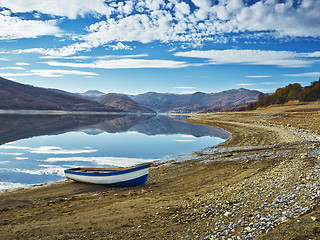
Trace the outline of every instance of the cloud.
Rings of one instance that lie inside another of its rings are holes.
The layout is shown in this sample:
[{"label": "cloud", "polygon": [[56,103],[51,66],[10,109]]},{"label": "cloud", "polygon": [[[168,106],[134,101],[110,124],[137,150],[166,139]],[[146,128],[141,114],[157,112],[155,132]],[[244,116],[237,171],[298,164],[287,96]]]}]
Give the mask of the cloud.
[{"label": "cloud", "polygon": [[15,64],[21,66],[27,66],[31,64],[23,62],[19,62]]},{"label": "cloud", "polygon": [[258,84],[256,83],[241,83],[237,84],[234,85],[238,86],[253,86]]},{"label": "cloud", "polygon": [[268,78],[272,76],[267,75],[256,75],[254,76],[244,76],[247,78]]},{"label": "cloud", "polygon": [[81,38],[93,46],[106,44],[112,42],[130,42],[135,41],[146,43],[155,41],[168,42],[184,42],[196,45],[206,41],[225,41],[225,35],[234,34],[242,34],[251,38],[256,38],[257,33],[261,33],[268,34],[273,37],[283,37],[287,36],[296,37],[320,37],[320,29],[318,25],[320,17],[316,9],[320,9],[320,1],[305,1],[294,6],[292,0],[285,3],[278,3],[274,1],[257,1],[252,4],[244,4],[242,0],[220,1],[214,4],[210,1],[204,0],[194,0],[192,5],[186,1],[172,2],[166,5],[154,0],[152,7],[149,1],[142,1],[139,5],[142,9],[137,13],[131,10],[129,14],[124,14],[120,8],[113,8],[114,13],[118,12],[123,15],[118,18],[112,18],[92,24],[88,28],[89,34]]},{"label": "cloud", "polygon": [[110,45],[108,46],[114,50],[126,49],[127,50],[132,50],[132,48],[130,46],[126,45],[122,44],[124,43],[119,42],[115,45]]},{"label": "cloud", "polygon": [[17,17],[13,17],[1,14],[0,15],[0,24],[1,28],[0,35],[0,40],[8,39],[31,38],[35,38],[40,36],[49,35],[56,35],[61,32],[55,20],[42,21],[38,20],[24,20]]},{"label": "cloud", "polygon": [[175,87],[173,88],[180,89],[197,89],[194,87]]},{"label": "cloud", "polygon": [[90,72],[81,71],[73,70],[50,70],[43,69],[39,70],[30,70],[29,72],[19,73],[2,73],[1,76],[6,77],[16,77],[31,76],[50,77],[61,77],[65,75],[71,75],[90,76],[97,76],[98,74]]},{"label": "cloud", "polygon": [[0,155],[5,155],[14,156],[18,156],[24,154],[22,153],[6,153],[0,152]]},{"label": "cloud", "polygon": [[[11,12],[18,13],[28,12],[32,12],[36,11],[39,13],[52,15],[56,16],[60,16],[67,17],[71,19],[75,19],[79,16],[83,17],[87,14],[104,14],[111,13],[108,6],[104,2],[104,0],[89,0],[91,1],[83,0],[67,0],[69,1],[61,0],[45,0],[47,1],[39,0],[1,0],[1,6],[4,7],[9,8]],[[39,17],[39,14],[38,14],[34,17]]]},{"label": "cloud", "polygon": [[283,76],[298,77],[320,77],[320,72],[308,72],[308,73],[292,74],[284,74]]},{"label": "cloud", "polygon": [[275,51],[253,50],[242,50],[229,49],[225,50],[213,50],[203,51],[195,50],[184,52],[178,52],[173,55],[180,57],[207,59],[207,64],[215,64],[219,65],[228,64],[259,65],[275,65],[281,67],[306,67],[310,65],[316,61],[312,58],[308,58],[308,53],[299,53],[291,51]]},{"label": "cloud", "polygon": [[[126,49],[131,49],[130,43],[134,42],[147,43],[155,42],[166,43],[176,42],[183,43],[183,46],[198,46],[207,42],[216,43],[230,41],[240,38],[245,38],[249,41],[255,41],[262,34],[273,38],[302,37],[320,38],[320,34],[318,9],[320,9],[320,1],[305,0],[297,1],[245,1],[241,0],[219,1],[202,0],[182,1],[140,0],[136,1],[72,0],[67,1],[63,0],[1,0],[1,6],[8,9],[0,12],[0,26],[6,26],[0,33],[0,39],[31,38],[47,35],[56,35],[63,32],[58,26],[64,22],[65,18],[74,19],[88,15],[97,21],[85,27],[86,33],[79,35],[72,33],[74,44],[55,49],[33,48],[28,51],[51,56],[70,56],[82,51],[87,51],[100,46],[108,47],[115,50]],[[276,65],[286,66],[295,64],[301,67],[304,63],[295,58],[295,63],[289,59],[283,60]],[[24,20],[16,16],[25,12],[33,14],[35,20]],[[43,14],[51,15],[54,20],[40,21]],[[314,57],[319,57],[320,53],[315,51]],[[16,14],[11,17],[11,12]]]},{"label": "cloud", "polygon": [[21,146],[16,146],[8,144],[4,144],[6,145],[2,145],[1,144],[0,149],[10,149],[23,150],[27,150],[31,148],[27,147]]},{"label": "cloud", "polygon": [[23,70],[26,68],[18,67],[0,67],[1,70]]},{"label": "cloud", "polygon": [[33,75],[37,75],[41,77],[61,77],[64,75],[78,75],[93,76],[97,76],[98,74],[90,72],[79,71],[73,70],[75,71],[69,70],[32,70],[30,71]]},{"label": "cloud", "polygon": [[169,60],[151,60],[139,59],[135,59],[123,58],[125,59],[105,60],[100,60],[90,63],[83,63],[65,62],[61,62],[55,61],[43,62],[51,66],[69,67],[80,68],[90,68],[113,69],[127,69],[150,68],[183,68],[189,66],[186,62],[177,61]]}]

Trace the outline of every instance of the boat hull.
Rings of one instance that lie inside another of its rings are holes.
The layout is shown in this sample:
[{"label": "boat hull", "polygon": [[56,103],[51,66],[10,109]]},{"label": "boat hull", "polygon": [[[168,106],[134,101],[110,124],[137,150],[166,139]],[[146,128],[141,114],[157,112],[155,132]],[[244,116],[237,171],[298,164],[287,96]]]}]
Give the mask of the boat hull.
[{"label": "boat hull", "polygon": [[66,178],[81,182],[93,184],[98,184],[114,186],[134,186],[143,185],[147,181],[149,170],[150,164],[140,166],[123,170],[113,170],[109,172],[99,172],[99,169],[95,169],[96,171],[87,172],[85,171],[78,171],[78,169],[71,169],[65,170],[65,174]]}]

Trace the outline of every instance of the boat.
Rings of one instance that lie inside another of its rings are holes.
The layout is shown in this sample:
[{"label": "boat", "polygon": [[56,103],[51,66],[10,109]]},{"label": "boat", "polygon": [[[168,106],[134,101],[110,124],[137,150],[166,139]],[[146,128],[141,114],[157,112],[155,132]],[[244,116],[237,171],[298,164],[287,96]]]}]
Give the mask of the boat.
[{"label": "boat", "polygon": [[134,167],[126,168],[121,167],[117,168],[76,168],[64,170],[66,178],[77,181],[86,183],[107,185],[112,186],[136,186],[143,185],[147,181],[150,165],[150,163]]}]

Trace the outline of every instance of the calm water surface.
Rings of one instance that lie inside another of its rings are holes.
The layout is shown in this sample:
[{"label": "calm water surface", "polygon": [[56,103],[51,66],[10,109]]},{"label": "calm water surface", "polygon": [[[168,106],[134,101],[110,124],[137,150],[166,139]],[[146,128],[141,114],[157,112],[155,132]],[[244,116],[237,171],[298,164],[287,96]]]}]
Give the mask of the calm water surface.
[{"label": "calm water surface", "polygon": [[0,122],[4,124],[0,125],[0,190],[56,181],[64,179],[63,169],[77,167],[107,167],[130,166],[141,163],[150,162],[172,155],[184,154],[218,144],[224,141],[229,137],[229,133],[221,129],[187,123],[182,119],[163,116],[110,116],[106,117],[96,116],[45,116],[23,115],[0,115]]}]

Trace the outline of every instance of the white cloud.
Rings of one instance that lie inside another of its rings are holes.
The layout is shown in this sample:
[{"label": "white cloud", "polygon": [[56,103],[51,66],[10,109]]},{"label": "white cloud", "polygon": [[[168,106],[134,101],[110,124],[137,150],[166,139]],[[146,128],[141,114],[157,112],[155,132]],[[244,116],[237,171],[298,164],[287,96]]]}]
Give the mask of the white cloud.
[{"label": "white cloud", "polygon": [[238,86],[253,86],[258,84],[255,83],[241,83],[237,84],[234,85]]},{"label": "white cloud", "polygon": [[260,82],[260,84],[269,85],[279,84],[279,82]]},{"label": "white cloud", "polygon": [[197,89],[194,87],[174,87],[177,89]]},{"label": "white cloud", "polygon": [[316,9],[320,9],[320,1],[314,1],[309,4],[303,4],[293,7],[291,1],[284,3],[277,3],[273,1],[259,1],[250,5],[244,5],[243,0],[220,1],[214,5],[210,0],[192,0],[197,8],[191,10],[190,5],[186,2],[171,2],[172,9],[168,10],[168,5],[161,4],[157,1],[142,1],[139,6],[150,9],[142,13],[123,16],[118,19],[109,18],[105,21],[101,21],[91,25],[88,29],[90,33],[81,38],[90,43],[91,46],[106,44],[115,41],[127,42],[136,41],[144,43],[155,41],[167,42],[171,41],[180,42],[186,42],[197,44],[206,40],[215,41],[217,34],[244,33],[249,33],[251,39],[258,32],[268,33],[274,37],[284,36],[313,37],[320,37],[320,29],[318,25],[320,17]]},{"label": "white cloud", "polygon": [[308,73],[292,74],[284,74],[284,76],[297,77],[320,77],[320,72],[308,72]]},{"label": "white cloud", "polygon": [[13,17],[5,15],[0,14],[0,40],[7,39],[31,38],[35,38],[40,36],[49,35],[56,35],[60,33],[60,29],[56,26],[57,22],[53,20],[46,21],[32,20],[23,20],[17,17]]},{"label": "white cloud", "polygon": [[[98,21],[86,27],[88,33],[74,37],[75,44],[55,49],[33,48],[28,51],[51,56],[70,56],[82,51],[88,51],[99,46],[106,46],[116,50],[123,49],[131,49],[126,43],[135,42],[147,43],[159,41],[163,43],[174,42],[182,42],[186,45],[198,46],[207,41],[212,42],[225,42],[229,34],[234,34],[233,39],[238,34],[249,39],[255,39],[261,34],[265,34],[274,38],[283,37],[320,37],[320,15],[318,11],[320,7],[320,1],[305,0],[280,2],[272,0],[249,3],[242,0],[219,1],[203,0],[181,1],[172,1],[152,0],[130,1],[121,2],[117,1],[91,0],[50,0],[46,1],[40,0],[2,0],[0,5],[9,9],[0,13],[0,26],[5,26],[0,33],[0,39],[23,38],[32,38],[45,35],[58,35],[61,31],[57,25],[64,20],[56,21],[39,21],[41,14],[47,14],[75,19],[80,16],[84,17],[88,14],[93,14]],[[14,13],[34,12],[35,20],[23,20],[17,17],[10,16],[10,11]],[[290,59],[283,59],[277,65],[293,65],[294,61]],[[295,58],[295,64],[300,66],[304,63]],[[315,52],[313,57],[319,57],[320,52]]]},{"label": "white cloud", "polygon": [[90,76],[94,76],[98,75],[98,74],[90,72],[76,71],[75,69],[74,71],[70,70],[46,70],[40,69],[42,70],[30,70],[30,71],[33,75],[37,75],[41,77],[61,77],[64,75],[81,75]]},{"label": "white cloud", "polygon": [[14,13],[29,12],[37,11],[44,14],[48,14],[58,16],[62,16],[67,17],[71,19],[75,19],[79,16],[83,17],[87,14],[105,14],[110,13],[110,9],[104,2],[104,0],[89,0],[91,1],[83,0],[45,0],[47,1],[39,0],[1,0],[1,6],[8,8]]},{"label": "white cloud", "polygon": [[255,75],[253,76],[244,76],[247,78],[268,78],[272,76],[267,75]]},{"label": "white cloud", "polygon": [[3,70],[23,70],[26,68],[18,67],[1,67],[0,69]]},{"label": "white cloud", "polygon": [[34,74],[30,73],[1,73],[1,76],[6,77],[20,77],[31,76]]},{"label": "white cloud", "polygon": [[27,66],[31,64],[23,62],[19,62],[15,64],[21,66]]},{"label": "white cloud", "polygon": [[151,60],[139,59],[135,59],[123,58],[125,59],[107,60],[100,60],[90,63],[84,63],[64,62],[50,61],[45,63],[51,66],[61,66],[65,67],[84,68],[91,68],[114,69],[126,69],[149,68],[183,68],[188,66],[189,65],[185,62],[168,60]]},{"label": "white cloud", "polygon": [[274,65],[282,67],[306,67],[312,64],[316,60],[309,58],[304,58],[307,56],[306,53],[298,53],[290,51],[274,51],[252,50],[241,50],[230,49],[226,50],[218,50],[200,51],[196,50],[184,52],[178,52],[173,55],[180,57],[184,57],[206,59],[208,64],[234,64],[257,65]]},{"label": "white cloud", "polygon": [[1,76],[6,77],[16,77],[31,76],[50,77],[61,77],[65,75],[70,75],[89,76],[97,76],[98,74],[90,72],[81,71],[73,70],[52,70],[40,69],[42,70],[36,69],[38,70],[31,70],[27,72],[19,73],[1,73]]},{"label": "white cloud", "polygon": [[13,156],[18,156],[24,154],[22,153],[6,153],[0,152],[0,155],[4,155]]},{"label": "white cloud", "polygon": [[122,44],[124,43],[119,42],[115,45],[110,45],[108,46],[114,50],[126,49],[127,50],[132,50],[132,48],[130,46],[126,45]]},{"label": "white cloud", "polygon": [[2,145],[1,144],[0,149],[10,149],[23,150],[27,150],[31,148],[27,147],[21,146],[16,146],[8,144],[4,145]]}]

